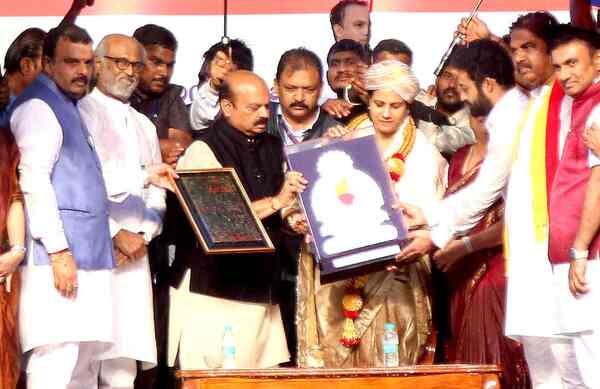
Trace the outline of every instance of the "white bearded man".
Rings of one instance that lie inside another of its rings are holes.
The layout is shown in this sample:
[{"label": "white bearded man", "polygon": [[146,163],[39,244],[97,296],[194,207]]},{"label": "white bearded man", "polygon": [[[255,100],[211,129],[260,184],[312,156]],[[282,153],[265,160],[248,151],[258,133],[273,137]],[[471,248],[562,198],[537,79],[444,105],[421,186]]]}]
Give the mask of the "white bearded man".
[{"label": "white bearded man", "polygon": [[[298,282],[298,308],[297,315],[299,348],[298,359],[301,366],[315,364],[315,358],[321,358],[325,367],[358,367],[383,366],[383,353],[379,339],[386,322],[395,323],[399,333],[399,360],[401,365],[414,365],[423,358],[431,330],[431,305],[428,290],[430,270],[428,257],[424,256],[393,271],[380,271],[358,278],[321,285],[319,270],[312,257],[304,249],[300,259]],[[354,138],[373,134],[390,176],[395,192],[401,201],[418,203],[424,210],[435,209],[444,192],[445,184],[446,162],[436,149],[416,127],[408,109],[419,89],[418,81],[408,66],[398,61],[389,60],[372,65],[366,73],[365,84],[369,94],[369,118],[347,136]],[[299,233],[306,233],[304,217],[292,211],[286,216],[290,227]],[[322,355],[314,355],[314,349],[322,349]],[[365,227],[356,224],[356,230]],[[355,311],[353,306],[361,306]]]},{"label": "white bearded man", "polygon": [[115,286],[113,294],[114,304],[114,326],[116,335],[115,344],[99,357],[100,388],[133,388],[137,370],[136,361],[142,361],[144,366],[150,367],[156,363],[156,348],[153,313],[151,280],[146,245],[161,232],[163,215],[165,210],[165,191],[154,186],[147,186],[147,167],[161,163],[160,149],[155,127],[146,117],[133,109],[127,101],[137,86],[145,55],[143,47],[133,38],[122,35],[109,35],[100,42],[96,50],[97,87],[78,104],[82,118],[91,135],[100,159],[109,199],[109,224],[115,250],[118,267],[113,271]]}]

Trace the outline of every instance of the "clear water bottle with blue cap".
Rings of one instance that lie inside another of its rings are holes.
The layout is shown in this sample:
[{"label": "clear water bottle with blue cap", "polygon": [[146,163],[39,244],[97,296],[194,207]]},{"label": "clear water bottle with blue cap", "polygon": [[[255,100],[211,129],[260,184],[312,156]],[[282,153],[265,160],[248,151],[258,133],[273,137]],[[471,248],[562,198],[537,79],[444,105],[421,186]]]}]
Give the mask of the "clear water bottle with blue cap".
[{"label": "clear water bottle with blue cap", "polygon": [[399,367],[399,355],[398,348],[399,342],[398,335],[396,329],[396,325],[393,323],[384,323],[384,332],[382,338],[383,359],[384,367]]},{"label": "clear water bottle with blue cap", "polygon": [[233,327],[230,325],[224,325],[224,331],[222,345],[222,355],[223,353],[222,367],[225,369],[236,369],[235,356],[236,352],[235,339],[233,332]]}]

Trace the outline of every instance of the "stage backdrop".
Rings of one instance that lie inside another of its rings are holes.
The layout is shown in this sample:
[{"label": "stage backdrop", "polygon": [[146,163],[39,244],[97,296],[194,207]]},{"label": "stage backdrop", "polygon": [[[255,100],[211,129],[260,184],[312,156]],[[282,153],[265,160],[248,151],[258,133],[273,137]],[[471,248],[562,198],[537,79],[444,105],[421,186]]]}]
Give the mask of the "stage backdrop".
[{"label": "stage backdrop", "polygon": [[[96,42],[109,33],[132,34],[135,28],[147,23],[159,24],[169,29],[176,35],[180,45],[173,81],[187,87],[187,98],[193,93],[204,51],[219,40],[223,33],[223,0],[96,0],[96,5],[84,11],[77,23],[89,31]],[[329,10],[338,0],[229,0],[229,36],[242,39],[252,48],[255,58],[255,70],[270,83],[274,76],[278,59],[286,49],[301,46],[311,49],[323,59],[333,41],[328,16]],[[406,0],[374,0],[372,17],[372,48],[382,39],[393,38],[405,41],[415,52],[414,69],[424,87],[433,81],[432,73],[452,38],[452,34],[461,17],[467,16],[475,0],[434,0],[428,1]],[[25,28],[35,26],[47,30],[56,25],[69,7],[71,0],[0,0],[0,63],[10,42]],[[568,21],[568,0],[484,0],[480,16],[497,35],[506,33],[511,22],[521,13],[534,10],[551,10],[563,23]]]}]

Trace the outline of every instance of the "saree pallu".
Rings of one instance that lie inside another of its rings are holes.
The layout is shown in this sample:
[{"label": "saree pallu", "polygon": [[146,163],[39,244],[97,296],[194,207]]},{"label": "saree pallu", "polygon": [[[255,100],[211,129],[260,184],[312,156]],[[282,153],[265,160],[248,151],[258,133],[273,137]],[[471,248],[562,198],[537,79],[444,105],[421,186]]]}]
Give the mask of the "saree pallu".
[{"label": "saree pallu", "polygon": [[18,270],[11,275],[10,287],[10,291],[7,290],[5,283],[0,284],[0,388],[5,389],[12,389],[16,388],[20,373],[20,360],[21,356],[18,329],[18,307],[20,287],[20,274]]},{"label": "saree pallu", "polygon": [[[500,246],[474,252],[460,259],[446,275],[449,289],[450,337],[446,350],[448,363],[495,364],[503,369],[503,387],[514,389],[526,389],[531,387],[527,366],[521,345],[504,335],[506,292],[506,264],[501,244]],[[448,188],[446,196],[456,192],[470,184],[478,174],[481,163],[463,174],[463,166],[471,146],[466,146],[458,151],[451,160],[448,173]],[[503,203],[499,201],[489,208],[480,223],[470,231],[469,236],[485,230],[503,219]]]},{"label": "saree pallu", "polygon": [[297,305],[296,318],[298,341],[298,367],[315,367],[321,365],[330,368],[374,367],[383,366],[383,354],[381,339],[385,322],[396,323],[399,337],[399,365],[415,365],[426,350],[431,332],[431,306],[428,287],[430,270],[428,258],[424,257],[393,272],[382,271],[369,274],[363,293],[364,306],[354,324],[361,339],[360,344],[353,348],[345,347],[340,341],[343,332],[344,318],[341,302],[347,288],[348,280],[324,284],[320,283],[319,267],[315,262],[313,257],[304,246],[300,254],[297,290]]}]

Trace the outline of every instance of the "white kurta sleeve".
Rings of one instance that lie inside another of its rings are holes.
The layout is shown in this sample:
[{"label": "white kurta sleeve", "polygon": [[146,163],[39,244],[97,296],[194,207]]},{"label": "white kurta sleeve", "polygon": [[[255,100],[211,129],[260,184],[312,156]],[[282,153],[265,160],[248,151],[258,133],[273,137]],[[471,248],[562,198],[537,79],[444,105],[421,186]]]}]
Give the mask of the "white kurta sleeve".
[{"label": "white kurta sleeve", "polygon": [[214,120],[219,111],[218,96],[210,88],[208,81],[207,81],[198,88],[197,93],[192,103],[190,110],[190,121],[193,129],[197,131],[202,131],[209,127]]},{"label": "white kurta sleeve", "polygon": [[[515,135],[525,109],[525,99],[506,95],[507,101],[497,103],[502,105],[494,115],[489,117],[487,123],[490,138],[486,157],[482,164],[478,175],[472,183],[464,189],[444,199],[436,213],[437,221],[428,220],[434,226],[430,236],[437,247],[445,247],[455,234],[467,232],[479,222],[488,208],[502,195],[509,178],[512,162],[512,152]],[[506,94],[517,92],[513,91]]]},{"label": "white kurta sleeve", "polygon": [[[586,123],[586,128],[591,128],[595,124],[597,127],[600,126],[600,106],[596,106],[593,110],[588,119]],[[600,156],[596,155],[592,150],[588,150],[588,164],[590,168],[600,165]]]},{"label": "white kurta sleeve", "polygon": [[24,103],[15,110],[10,121],[12,130],[21,155],[19,166],[21,189],[23,193],[27,209],[29,229],[33,238],[41,240],[49,254],[69,248],[64,232],[62,221],[60,217],[55,192],[51,182],[51,175],[61,149],[63,139],[61,127],[51,108],[46,103],[39,99],[33,99]]},{"label": "white kurta sleeve", "polygon": [[475,141],[475,136],[471,128],[467,126],[462,126],[458,125],[454,126],[439,126],[433,123],[421,121],[419,123],[419,128],[425,135],[430,142],[442,153],[453,153],[463,146],[469,144],[473,144]]},{"label": "white kurta sleeve", "polygon": [[[166,194],[165,190],[157,187],[153,185],[149,185],[144,191],[144,197],[145,207],[143,220],[141,226],[141,232],[143,232],[145,240],[149,242],[162,232],[163,219],[166,209],[166,201],[165,203]],[[155,127],[148,121],[144,129],[151,148],[151,156],[153,164],[157,164],[162,162],[159,142],[156,133]]]},{"label": "white kurta sleeve", "polygon": [[221,168],[221,165],[208,145],[201,141],[194,141],[187,149],[183,156],[178,160],[177,167],[178,170],[193,169],[202,169]]}]

